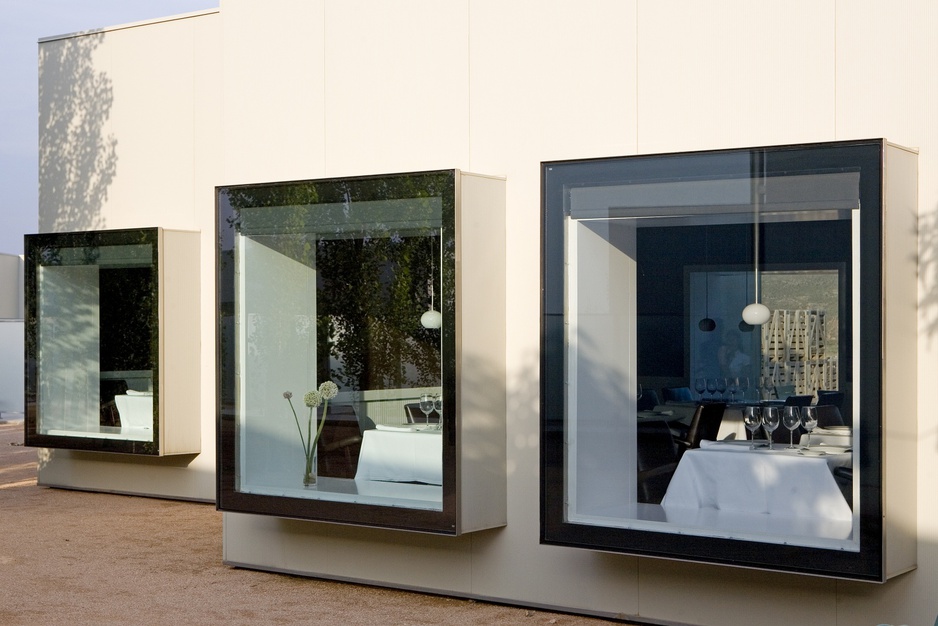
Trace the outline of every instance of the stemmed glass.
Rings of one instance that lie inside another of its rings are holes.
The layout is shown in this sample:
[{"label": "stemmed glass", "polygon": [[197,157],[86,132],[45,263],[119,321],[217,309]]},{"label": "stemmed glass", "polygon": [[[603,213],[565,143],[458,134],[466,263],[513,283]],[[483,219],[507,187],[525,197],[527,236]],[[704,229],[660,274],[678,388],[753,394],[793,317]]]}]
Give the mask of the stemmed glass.
[{"label": "stemmed glass", "polygon": [[433,399],[433,405],[438,414],[438,421],[437,430],[442,430],[443,426],[443,403],[442,394],[436,394]]},{"label": "stemmed glass", "polygon": [[727,387],[727,380],[724,376],[716,379],[716,391],[719,392],[721,400],[725,399],[725,394]]},{"label": "stemmed glass", "polygon": [[750,383],[749,377],[743,376],[738,378],[738,387],[742,395],[742,400],[745,401],[747,396],[747,393],[749,389]]},{"label": "stemmed glass", "polygon": [[420,400],[419,407],[421,411],[425,414],[425,423],[429,425],[429,414],[433,411],[434,407],[434,397],[430,394],[422,394]]},{"label": "stemmed glass", "polygon": [[[818,410],[816,406],[808,406],[804,408],[802,416],[802,425],[805,429],[807,431],[808,437],[803,439],[806,441],[810,441],[810,437],[813,430],[817,425],[818,421]],[[803,447],[803,449],[807,449],[809,444],[806,443]]]},{"label": "stemmed glass", "polygon": [[702,400],[703,398],[703,393],[707,387],[706,379],[702,377],[697,377],[694,384],[695,386],[695,390],[698,394],[698,398]]},{"label": "stemmed glass", "polygon": [[717,380],[714,378],[706,378],[706,389],[708,393],[710,399],[712,400],[717,388]]},{"label": "stemmed glass", "polygon": [[752,450],[756,448],[755,437],[755,433],[762,424],[762,409],[758,406],[749,405],[744,408],[743,417],[744,423],[747,430],[750,431],[750,437],[752,442],[750,448]]},{"label": "stemmed glass", "polygon": [[768,376],[764,376],[762,379],[762,387],[764,391],[763,397],[767,400],[771,399],[771,395],[775,387],[774,381],[772,377]]},{"label": "stemmed glass", "polygon": [[782,421],[783,425],[790,431],[790,444],[787,449],[797,449],[793,442],[793,433],[801,424],[801,412],[800,407],[796,406],[785,406]]},{"label": "stemmed glass", "polygon": [[730,394],[730,401],[734,403],[736,399],[735,396],[739,389],[739,379],[734,377],[729,379],[727,388]]},{"label": "stemmed glass", "polygon": [[776,406],[769,406],[764,408],[763,413],[763,429],[767,432],[769,443],[769,449],[773,450],[773,432],[777,429],[780,424],[781,419],[780,412],[781,414],[780,407]]}]

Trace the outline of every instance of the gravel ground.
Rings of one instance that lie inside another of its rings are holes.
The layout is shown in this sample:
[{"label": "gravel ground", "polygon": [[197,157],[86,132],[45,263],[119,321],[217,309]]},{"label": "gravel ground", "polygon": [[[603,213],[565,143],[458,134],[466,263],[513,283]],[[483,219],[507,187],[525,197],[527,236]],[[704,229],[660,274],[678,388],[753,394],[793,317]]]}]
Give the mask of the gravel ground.
[{"label": "gravel ground", "polygon": [[376,624],[415,625],[443,624],[462,625],[515,624],[519,625],[596,626],[621,622],[446,597],[234,568],[222,564],[222,515],[213,505],[47,488],[36,486],[37,449],[23,447],[23,421],[0,421],[0,589],[5,590],[0,605],[0,624],[12,626],[95,624],[199,625],[318,624],[366,625]]}]

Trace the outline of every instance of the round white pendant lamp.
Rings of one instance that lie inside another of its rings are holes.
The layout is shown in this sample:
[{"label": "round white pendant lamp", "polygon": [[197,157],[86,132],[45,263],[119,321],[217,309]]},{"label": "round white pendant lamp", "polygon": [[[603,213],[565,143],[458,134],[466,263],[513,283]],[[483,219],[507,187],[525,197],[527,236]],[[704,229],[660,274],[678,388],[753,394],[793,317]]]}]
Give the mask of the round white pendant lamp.
[{"label": "round white pendant lamp", "polygon": [[754,301],[746,306],[742,312],[743,321],[752,326],[760,326],[768,322],[771,316],[770,310],[759,301],[759,217],[760,201],[764,202],[765,194],[765,156],[762,154],[762,171],[759,179],[757,192],[754,199],[753,222],[753,235],[754,239],[753,248],[754,278]]}]

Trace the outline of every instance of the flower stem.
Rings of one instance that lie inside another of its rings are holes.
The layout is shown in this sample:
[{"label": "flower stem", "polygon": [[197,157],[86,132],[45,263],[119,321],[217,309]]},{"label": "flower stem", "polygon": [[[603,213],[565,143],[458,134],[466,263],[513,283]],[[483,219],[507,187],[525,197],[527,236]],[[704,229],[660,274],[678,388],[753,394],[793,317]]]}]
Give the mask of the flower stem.
[{"label": "flower stem", "polygon": [[309,453],[306,441],[303,436],[302,430],[298,421],[298,417],[292,404],[292,399],[288,398],[288,402],[295,419],[295,423],[296,423],[303,447],[304,451],[304,455],[308,457]]}]

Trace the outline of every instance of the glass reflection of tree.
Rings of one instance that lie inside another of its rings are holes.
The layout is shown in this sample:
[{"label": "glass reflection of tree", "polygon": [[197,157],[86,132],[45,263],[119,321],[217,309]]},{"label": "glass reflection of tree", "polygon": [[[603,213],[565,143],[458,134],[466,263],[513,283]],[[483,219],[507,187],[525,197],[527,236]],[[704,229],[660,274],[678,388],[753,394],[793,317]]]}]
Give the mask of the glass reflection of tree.
[{"label": "glass reflection of tree", "polygon": [[360,389],[379,389],[440,385],[440,332],[435,329],[424,329],[418,321],[430,302],[429,287],[432,269],[430,243],[427,237],[402,237],[393,232],[390,237],[325,240],[319,242],[317,260],[320,284],[318,292],[318,321],[319,345],[328,345],[338,365],[330,368],[329,377],[340,381],[344,386]]},{"label": "glass reflection of tree", "polygon": [[[453,171],[339,181],[316,181],[232,188],[225,191],[232,213],[227,219],[230,226],[287,256],[317,269],[317,340],[320,357],[318,380],[333,379],[346,389],[361,390],[440,385],[440,330],[422,328],[419,319],[430,303],[430,280],[434,284],[437,306],[446,316],[454,307],[452,260],[456,248],[451,237],[440,243],[440,211],[429,212],[429,199],[443,198],[444,212],[450,209]],[[384,200],[412,200],[381,216],[394,221],[392,225],[379,219],[363,220],[357,202],[379,203]],[[257,211],[265,206],[275,210]]]}]

